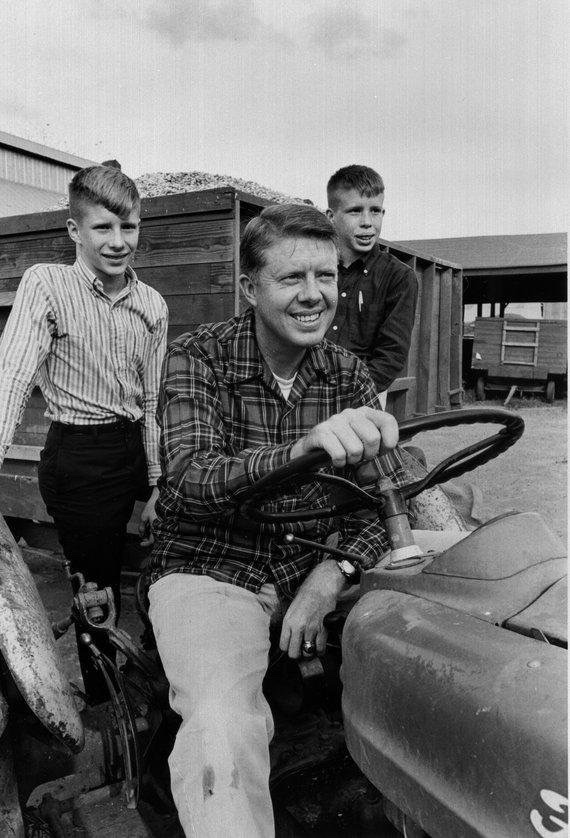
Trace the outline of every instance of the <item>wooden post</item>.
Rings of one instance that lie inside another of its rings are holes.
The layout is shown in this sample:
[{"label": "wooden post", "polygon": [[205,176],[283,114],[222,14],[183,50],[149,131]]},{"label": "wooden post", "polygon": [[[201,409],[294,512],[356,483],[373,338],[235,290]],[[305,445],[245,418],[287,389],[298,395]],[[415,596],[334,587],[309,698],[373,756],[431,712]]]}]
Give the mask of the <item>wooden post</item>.
[{"label": "wooden post", "polygon": [[441,270],[440,277],[440,288],[438,342],[437,371],[437,399],[436,408],[443,410],[449,408],[450,376],[450,352],[452,321],[452,272],[449,268]]},{"label": "wooden post", "polygon": [[235,196],[233,224],[233,262],[235,295],[234,300],[234,315],[237,316],[240,310],[240,241],[241,238],[240,223],[241,210],[239,197]]}]

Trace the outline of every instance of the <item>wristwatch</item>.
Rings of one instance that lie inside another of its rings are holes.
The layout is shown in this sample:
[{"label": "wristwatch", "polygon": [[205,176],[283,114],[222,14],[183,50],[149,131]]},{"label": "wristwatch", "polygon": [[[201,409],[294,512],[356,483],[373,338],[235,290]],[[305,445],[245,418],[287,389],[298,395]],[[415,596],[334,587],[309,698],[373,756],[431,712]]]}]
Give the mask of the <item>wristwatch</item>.
[{"label": "wristwatch", "polygon": [[354,584],[358,582],[360,578],[360,569],[347,560],[345,559],[336,560],[339,570],[348,582],[350,584]]}]

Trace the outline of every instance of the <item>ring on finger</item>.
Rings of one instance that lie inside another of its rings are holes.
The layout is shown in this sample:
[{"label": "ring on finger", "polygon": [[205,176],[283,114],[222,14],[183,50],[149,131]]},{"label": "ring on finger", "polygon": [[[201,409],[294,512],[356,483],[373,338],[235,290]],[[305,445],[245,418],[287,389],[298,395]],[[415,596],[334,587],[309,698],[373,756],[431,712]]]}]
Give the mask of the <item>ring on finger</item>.
[{"label": "ring on finger", "polygon": [[302,645],[302,651],[304,656],[311,657],[316,654],[316,645],[314,641],[309,640],[305,640]]}]

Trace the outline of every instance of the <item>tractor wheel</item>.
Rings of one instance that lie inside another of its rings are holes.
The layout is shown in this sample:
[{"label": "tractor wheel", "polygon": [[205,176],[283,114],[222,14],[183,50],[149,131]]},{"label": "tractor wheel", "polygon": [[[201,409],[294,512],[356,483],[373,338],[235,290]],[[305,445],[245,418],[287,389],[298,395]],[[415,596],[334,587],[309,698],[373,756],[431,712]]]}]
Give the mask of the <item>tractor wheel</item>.
[{"label": "tractor wheel", "polygon": [[545,392],[545,399],[548,404],[553,404],[555,399],[555,383],[553,380],[549,380],[546,385]]},{"label": "tractor wheel", "polygon": [[485,380],[483,376],[479,376],[476,381],[475,388],[475,393],[476,399],[480,401],[484,401],[486,397],[485,390]]}]

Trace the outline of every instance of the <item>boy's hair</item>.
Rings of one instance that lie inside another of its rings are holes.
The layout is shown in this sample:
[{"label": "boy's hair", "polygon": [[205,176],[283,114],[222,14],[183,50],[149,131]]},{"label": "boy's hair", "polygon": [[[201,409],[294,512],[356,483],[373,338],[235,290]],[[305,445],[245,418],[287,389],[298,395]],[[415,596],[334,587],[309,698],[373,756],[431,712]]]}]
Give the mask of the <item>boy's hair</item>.
[{"label": "boy's hair", "polygon": [[355,189],[361,196],[372,197],[384,193],[385,188],[384,183],[381,177],[375,170],[363,165],[353,164],[340,169],[332,175],[327,184],[327,193],[328,205],[330,209],[334,210],[338,204],[336,195],[338,191]]},{"label": "boy's hair", "polygon": [[69,208],[71,217],[76,219],[82,215],[82,204],[89,203],[102,205],[111,212],[122,218],[126,217],[134,210],[140,208],[140,195],[134,182],[119,169],[105,165],[86,167],[76,173],[69,184]]},{"label": "boy's hair", "polygon": [[286,238],[306,238],[332,242],[336,247],[336,233],[332,224],[320,210],[307,204],[281,204],[267,207],[247,224],[242,237],[240,247],[240,270],[252,280],[266,264],[265,253],[276,241]]}]

